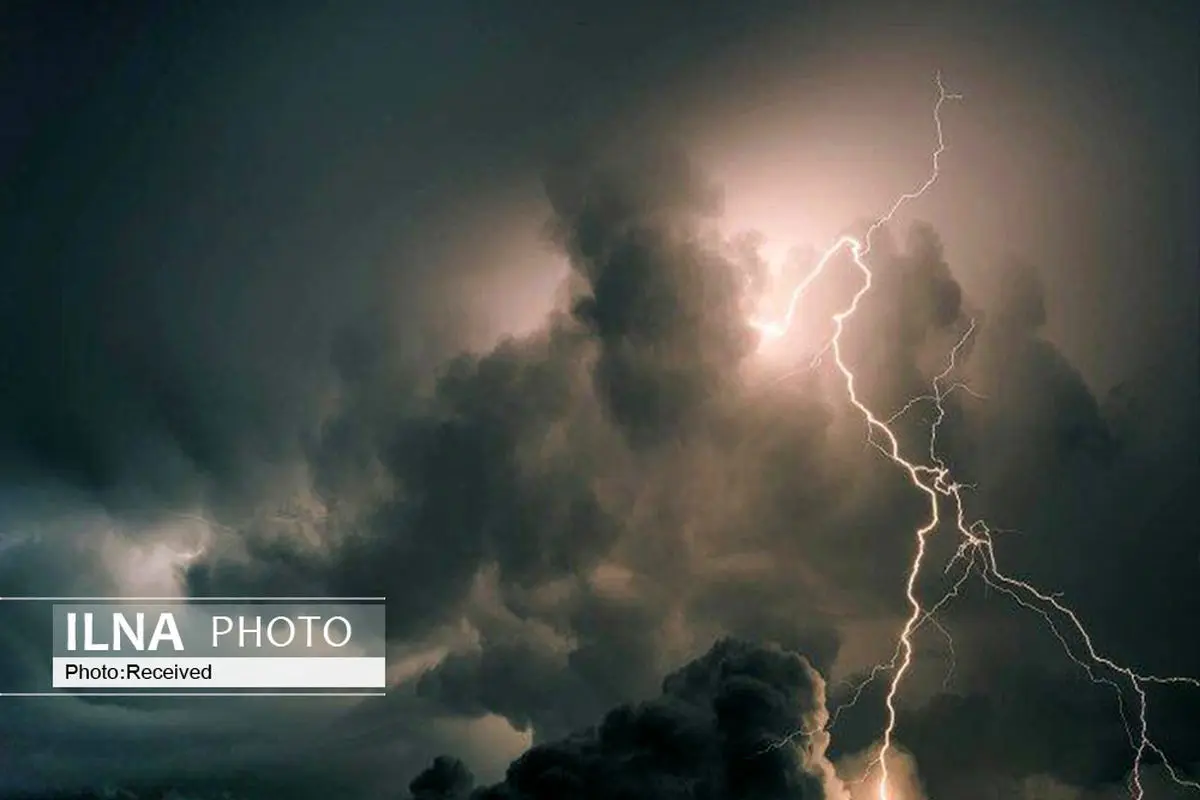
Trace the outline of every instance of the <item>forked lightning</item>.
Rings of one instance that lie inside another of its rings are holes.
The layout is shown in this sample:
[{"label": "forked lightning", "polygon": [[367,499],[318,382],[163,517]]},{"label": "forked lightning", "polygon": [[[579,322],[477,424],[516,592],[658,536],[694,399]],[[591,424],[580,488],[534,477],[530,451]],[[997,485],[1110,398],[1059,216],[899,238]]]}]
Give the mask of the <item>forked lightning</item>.
[{"label": "forked lightning", "polygon": [[[863,282],[846,307],[833,316],[833,334],[827,346],[844,381],[849,400],[866,421],[869,441],[906,474],[913,486],[928,498],[929,519],[915,531],[916,551],[907,573],[906,594],[910,612],[899,634],[893,659],[874,668],[846,707],[856,702],[866,684],[885,671],[894,672],[885,699],[887,718],[879,750],[863,779],[879,768],[878,800],[896,800],[891,791],[888,758],[893,749],[897,718],[896,698],[913,661],[913,636],[926,623],[936,624],[935,614],[956,595],[966,579],[976,571],[986,583],[1021,605],[1042,617],[1070,659],[1079,665],[1091,680],[1115,688],[1134,754],[1129,777],[1130,796],[1136,800],[1144,798],[1141,769],[1150,752],[1161,760],[1170,778],[1178,785],[1200,790],[1200,783],[1184,778],[1152,739],[1147,721],[1148,684],[1186,684],[1200,688],[1200,680],[1186,677],[1164,677],[1142,674],[1100,653],[1079,616],[1056,595],[1004,573],[999,566],[991,530],[983,520],[969,520],[962,493],[965,486],[957,482],[938,452],[938,432],[945,415],[944,399],[954,390],[967,388],[961,382],[947,386],[962,347],[975,331],[974,321],[952,350],[945,370],[934,379],[932,393],[915,399],[889,419],[882,419],[859,398],[855,373],[843,358],[841,335],[873,283],[873,274],[867,262],[874,234],[891,220],[904,205],[924,195],[937,181],[940,171],[940,158],[946,149],[940,113],[945,102],[962,98],[947,91],[939,74],[935,77],[938,94],[933,110],[937,141],[929,175],[917,189],[899,196],[885,214],[872,223],[861,239],[844,235],[828,248],[814,267],[794,288],[784,315],[777,321],[754,320],[751,324],[766,339],[779,339],[789,331],[799,304],[808,289],[842,251],[848,253]],[[961,574],[943,598],[926,608],[915,591],[925,561],[928,537],[942,525],[941,500],[951,503],[954,528],[962,540],[946,571],[965,564]],[[906,458],[891,426],[900,415],[921,401],[932,404],[935,414],[930,433],[927,461]],[[1130,690],[1136,700],[1137,719],[1131,722],[1124,708],[1124,689]],[[830,727],[842,709],[838,709],[830,716]],[[1073,646],[1067,632],[1079,639]]]}]

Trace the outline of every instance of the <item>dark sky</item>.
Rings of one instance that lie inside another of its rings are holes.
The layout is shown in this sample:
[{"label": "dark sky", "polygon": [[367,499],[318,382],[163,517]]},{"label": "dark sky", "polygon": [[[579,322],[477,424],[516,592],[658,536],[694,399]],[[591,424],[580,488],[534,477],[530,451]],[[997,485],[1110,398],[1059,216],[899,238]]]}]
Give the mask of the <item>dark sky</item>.
[{"label": "dark sky", "polygon": [[[872,241],[873,283],[842,339],[861,399],[884,419],[923,394],[971,324],[937,440],[973,519],[988,520],[1002,567],[1072,605],[1101,656],[1148,674],[1200,676],[1197,522],[1200,70],[1195,3],[620,2],[433,3],[2,3],[0,15],[0,595],[387,594],[392,691],[381,701],[256,700],[131,703],[0,697],[0,798],[105,789],[262,797],[443,798],[476,797],[874,798],[873,783],[854,784],[882,737],[886,673],[829,730],[762,755],[761,742],[825,724],[858,678],[891,656],[906,616],[905,577],[927,509],[921,493],[874,447],[830,357],[807,369],[859,284],[845,256],[812,288],[785,339],[762,344],[748,321],[779,309],[802,270],[843,231],[859,232],[929,173],[936,71],[961,99],[941,108],[946,148],[938,181]],[[1134,752],[1121,721],[1139,699],[1126,681],[1121,700],[1062,651],[1085,653],[1066,616],[1022,608],[978,562],[958,597],[915,635],[915,661],[899,692],[894,800],[1103,800],[1125,796]],[[1150,686],[1145,798],[1182,797],[1162,762],[1200,781],[1200,687]],[[39,612],[0,605],[0,691],[21,691],[46,678]],[[946,592],[959,533],[941,525],[916,590],[927,604]],[[894,423],[905,454],[928,462],[929,404]]]}]

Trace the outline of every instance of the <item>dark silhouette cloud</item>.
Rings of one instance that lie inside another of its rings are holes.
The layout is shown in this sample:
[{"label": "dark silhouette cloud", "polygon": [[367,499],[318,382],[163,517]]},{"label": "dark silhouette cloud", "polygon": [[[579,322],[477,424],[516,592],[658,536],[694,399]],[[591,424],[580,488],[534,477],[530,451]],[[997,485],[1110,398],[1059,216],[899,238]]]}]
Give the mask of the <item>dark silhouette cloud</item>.
[{"label": "dark silhouette cloud", "polygon": [[433,764],[410,782],[409,791],[414,800],[450,800],[467,797],[474,786],[475,779],[467,766],[455,757],[440,756],[434,760]]},{"label": "dark silhouette cloud", "polygon": [[617,148],[617,155],[559,166],[547,177],[547,193],[555,215],[552,232],[589,288],[575,304],[575,316],[596,335],[601,349],[593,372],[598,391],[615,420],[635,442],[657,441],[686,429],[703,407],[727,392],[739,364],[750,352],[756,339],[745,323],[741,300],[741,279],[722,255],[698,241],[691,227],[694,216],[719,210],[719,194],[707,185],[677,147],[649,148],[639,142],[628,148]]},{"label": "dark silhouette cloud", "polygon": [[[823,681],[800,655],[723,639],[704,656],[665,678],[660,698],[610,711],[597,726],[560,741],[536,746],[510,765],[504,782],[468,793],[469,784],[460,780],[451,788],[447,773],[461,774],[450,759],[439,758],[410,784],[411,797],[546,798],[568,795],[581,798],[645,797],[680,798],[825,798],[824,775],[815,764],[823,757],[799,731],[819,726],[823,710]],[[794,747],[771,747],[791,735]],[[427,786],[437,786],[442,794],[422,795]]]}]

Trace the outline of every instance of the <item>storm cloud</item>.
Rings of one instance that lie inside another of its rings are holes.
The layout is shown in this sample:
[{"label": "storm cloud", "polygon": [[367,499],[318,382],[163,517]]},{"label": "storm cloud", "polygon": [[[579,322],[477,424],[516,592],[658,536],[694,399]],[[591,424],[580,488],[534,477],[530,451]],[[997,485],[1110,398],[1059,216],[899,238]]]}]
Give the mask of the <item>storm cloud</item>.
[{"label": "storm cloud", "polygon": [[651,796],[666,798],[829,798],[825,785],[833,770],[804,731],[822,729],[825,715],[822,680],[802,657],[784,651],[759,648],[725,639],[704,656],[665,678],[660,698],[610,711],[598,725],[560,742],[537,745],[509,767],[504,783],[472,791],[469,773],[454,761],[442,756],[409,784],[412,798],[533,798],[569,796],[591,798]]},{"label": "storm cloud", "polygon": [[[989,521],[1003,567],[1070,601],[1105,656],[1155,674],[1200,674],[1200,650],[1186,633],[1200,608],[1196,586],[1195,196],[1195,110],[1182,101],[1194,70],[1193,13],[1099,9],[1084,20],[1051,11],[890,10],[868,3],[790,7],[696,3],[693,10],[455,5],[417,11],[306,9],[285,21],[264,12],[8,10],[0,193],[0,595],[383,595],[388,597],[390,694],[369,700],[178,703],[0,697],[0,794],[101,793],[287,796],[535,798],[544,796],[851,797],[882,731],[884,675],[829,728],[765,750],[766,742],[823,726],[875,664],[892,658],[925,497],[872,445],[825,343],[862,278],[843,253],[802,301],[788,337],[763,343],[749,320],[776,311],[838,233],[861,231],[929,168],[933,69],[967,98],[942,110],[948,146],[937,185],[872,239],[873,282],[842,338],[862,401],[894,425],[905,452],[926,460],[935,408],[923,397],[964,335],[938,431],[938,453],[964,484],[971,517]],[[911,789],[939,799],[1118,797],[1134,757],[1112,687],[1091,684],[1048,628],[975,577],[915,639],[916,659],[899,698],[897,737]],[[44,608],[0,602],[0,691],[36,690],[45,677]],[[1148,696],[1157,745],[1184,773],[1200,764],[1194,690],[1156,685]],[[939,598],[955,577],[942,572],[961,540],[947,524],[932,534],[919,596]],[[1145,769],[1148,793],[1166,785],[1156,754]]]}]

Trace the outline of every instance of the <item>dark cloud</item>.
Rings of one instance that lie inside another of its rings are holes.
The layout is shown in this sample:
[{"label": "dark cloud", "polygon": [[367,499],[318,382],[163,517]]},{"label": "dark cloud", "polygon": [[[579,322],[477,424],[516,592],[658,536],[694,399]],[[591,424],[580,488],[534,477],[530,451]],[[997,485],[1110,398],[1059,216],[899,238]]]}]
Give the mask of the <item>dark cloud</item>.
[{"label": "dark cloud", "polygon": [[[1045,776],[1081,791],[1114,791],[1126,781],[1133,756],[1129,735],[1119,720],[1117,697],[1110,685],[1092,684],[1075,673],[1046,674],[1044,657],[1037,664],[1013,660],[989,674],[987,690],[976,692],[940,691],[924,704],[901,710],[896,733],[900,745],[913,755],[928,796],[967,800],[989,790],[1018,793],[1021,782],[1033,776]],[[873,745],[885,720],[882,710],[886,681],[878,681],[861,694],[857,703],[839,716],[832,737],[829,756],[840,764]],[[1170,761],[1186,775],[1195,759],[1196,742],[1188,723],[1196,702],[1182,693],[1153,693],[1152,697],[1161,704],[1150,714],[1160,743],[1171,742],[1163,749]],[[849,686],[831,692],[830,707],[848,703],[853,695]],[[1148,776],[1154,773],[1161,760],[1151,753],[1142,768]],[[1135,697],[1128,691],[1123,699],[1130,714]],[[843,777],[860,775],[860,765]]]},{"label": "dark cloud", "polygon": [[[330,427],[336,450],[312,452],[329,474],[346,474],[344,431],[360,426],[381,432],[374,450],[350,463],[377,465],[393,490],[359,508],[364,527],[328,550],[310,552],[308,586],[378,591],[393,599],[393,634],[401,640],[465,620],[479,637],[469,649],[449,655],[419,679],[420,694],[463,716],[498,714],[542,743],[581,726],[621,699],[650,697],[657,674],[693,654],[706,636],[734,633],[805,648],[826,671],[836,666],[848,619],[877,613],[902,592],[902,569],[881,580],[868,564],[906,564],[922,513],[921,498],[869,450],[848,457],[839,436],[864,436],[857,420],[839,421],[820,382],[802,383],[783,396],[748,394],[734,362],[716,383],[730,387],[723,405],[708,406],[705,425],[670,429],[674,448],[648,448],[611,406],[609,386],[595,369],[608,343],[592,321],[561,315],[533,335],[448,364],[425,409],[399,409],[392,423],[357,418],[364,407],[353,395]],[[988,486],[972,496],[974,514],[1035,526],[1041,537],[1001,551],[1022,561],[1078,546],[1063,532],[1102,522],[1070,498],[1103,480],[1115,486],[1135,479],[1137,467],[1123,462],[1107,420],[1079,375],[1031,323],[1013,324],[1012,305],[1041,303],[1028,266],[1014,273],[1015,293],[982,310],[965,304],[932,228],[918,224],[903,247],[889,246],[876,253],[877,285],[861,311],[868,324],[847,344],[848,357],[866,365],[862,393],[884,409],[923,392],[972,318],[976,333],[960,354],[960,372],[980,394],[953,394],[939,436],[950,464]],[[920,760],[984,719],[1004,734],[1050,724],[1062,735],[1061,752],[972,749],[997,781],[1044,773],[1078,786],[1119,781],[1120,721],[1109,700],[1057,675],[1044,685],[1026,677],[1027,711],[999,713],[985,703],[972,723],[966,710],[946,729],[924,717],[954,706],[949,697],[906,711],[903,742]],[[215,559],[192,570],[194,589],[282,587],[291,558],[267,547],[242,565]],[[662,300],[670,308],[686,301],[690,277],[707,274],[686,249],[639,263],[647,280],[664,271]],[[994,602],[968,592],[948,619],[974,643],[987,628]],[[1030,649],[1024,630],[1020,643],[998,649],[1014,669],[1061,656],[1047,640]],[[967,657],[968,680],[991,691],[1009,686],[994,662]],[[1075,685],[1081,709],[1049,718],[1038,696]],[[610,216],[614,231],[631,219],[677,232],[691,216],[671,213]],[[851,730],[838,752],[848,754],[870,746],[880,722],[877,697],[857,739]],[[933,755],[930,785],[956,786],[955,760]],[[1059,528],[1033,520],[1053,495],[1072,524]],[[655,345],[646,352],[706,371],[708,360]],[[930,416],[916,414],[899,422],[913,443],[928,435]],[[387,380],[352,374],[346,384],[367,395]],[[921,586],[926,597],[945,590],[945,578],[930,570]],[[688,314],[664,312],[665,320],[686,327]],[[643,322],[673,342],[671,325]],[[871,347],[868,328],[888,345]],[[728,276],[737,264],[714,260]],[[933,551],[944,559],[954,540]],[[871,554],[866,563],[846,552]]]},{"label": "dark cloud", "polygon": [[[584,111],[615,116],[634,102],[627,78],[596,67],[612,59],[614,38],[638,72],[666,84],[680,79],[678,59],[717,52],[760,24],[715,2],[688,11],[653,13],[632,27],[602,14],[590,29],[586,5],[554,11],[519,5],[502,14],[475,4],[400,13],[386,4],[370,4],[352,16],[309,7],[283,23],[271,15],[146,8],[5,11],[14,46],[5,48],[2,220],[6,291],[0,301],[0,377],[9,388],[1,400],[0,469],[68,481],[122,507],[255,502],[278,463],[295,456],[298,440],[319,417],[326,387],[325,356],[334,334],[387,296],[385,314],[421,319],[405,336],[453,339],[456,325],[445,324],[446,254],[430,238],[472,239],[476,232],[446,231],[440,218],[465,211],[464,194],[479,196],[519,180],[542,160],[546,148],[586,138]],[[571,70],[543,68],[571,53]],[[655,47],[628,47],[630,35]],[[480,271],[454,263],[458,275]]]},{"label": "dark cloud", "polygon": [[586,295],[576,302],[574,314],[598,339],[600,350],[594,373],[597,390],[613,417],[635,443],[655,442],[687,430],[704,407],[728,392],[740,362],[750,353],[755,338],[745,323],[741,298],[742,279],[720,253],[696,239],[694,217],[719,211],[720,195],[708,185],[678,147],[653,148],[639,142],[630,147],[615,146],[616,156],[590,158],[557,166],[546,179],[547,193],[554,212],[553,234],[587,285]]},{"label": "dark cloud", "polygon": [[[800,655],[724,639],[701,658],[665,678],[660,698],[612,710],[598,725],[562,741],[535,746],[510,766],[504,782],[469,794],[473,798],[546,798],[567,795],[583,798],[642,797],[685,798],[826,798],[822,773],[811,764],[821,757],[807,737],[795,735],[793,748],[770,746],[819,722],[823,709],[823,681]],[[413,798],[423,797],[423,787],[447,787],[447,772],[461,773],[448,759],[439,759],[409,785]],[[469,785],[463,781],[433,797],[467,797]]]},{"label": "dark cloud", "polygon": [[[1071,33],[1037,39],[1047,15],[1023,8],[1022,60],[989,49],[1014,34],[983,11],[777,11],[772,2],[629,10],[572,3],[305,10],[286,20],[260,13],[8,11],[1,57],[0,224],[5,283],[0,310],[0,594],[387,594],[394,692],[362,707],[269,706],[0,702],[0,792],[120,785],[141,793],[393,796],[438,752],[455,752],[409,786],[413,797],[594,795],[822,796],[806,758],[819,742],[757,754],[762,743],[821,713],[818,671],[836,685],[890,654],[924,500],[870,444],[828,354],[811,370],[803,332],[760,359],[747,315],[787,285],[767,268],[759,237],[716,234],[725,197],[704,172],[707,133],[785,99],[768,88],[782,74],[810,113],[899,67],[909,34],[947,23],[947,71],[975,46],[1003,76],[1031,64],[1019,95],[1045,94],[1062,124],[1027,113],[1010,121],[1026,154],[1071,134],[1071,164],[1111,145],[1133,172],[1158,165],[1170,174],[1072,199],[1088,188],[1020,189],[1038,223],[1015,217],[1004,158],[954,136],[938,189],[917,213],[974,200],[1020,256],[986,268],[995,286],[979,289],[969,226],[959,219],[881,229],[871,254],[874,282],[844,338],[861,397],[886,417],[924,393],[971,322],[976,326],[959,359],[938,440],[976,515],[993,523],[1004,566],[1069,599],[1106,655],[1156,673],[1200,673],[1200,649],[1185,635],[1196,615],[1196,390],[1193,328],[1179,327],[1193,240],[1163,233],[1144,203],[1189,232],[1195,198],[1184,185],[1196,117],[1177,90],[1192,63],[1157,44],[1130,64],[1088,73],[1086,40],[1114,14],[1061,15]],[[932,625],[918,635],[918,662],[902,695],[899,737],[931,797],[1031,794],[1034,777],[1066,796],[1108,797],[1131,762],[1112,692],[1089,685],[1038,621],[975,583],[941,617],[955,644],[953,682],[943,687],[948,647]],[[481,312],[519,301],[489,297],[531,271],[498,240],[518,222],[545,235],[569,274],[556,309],[499,341]],[[0,605],[0,691],[34,687],[44,664],[44,609]],[[1198,762],[1192,693],[1155,690],[1150,715],[1174,764]],[[876,683],[836,726],[831,750],[843,772],[879,739],[883,683]],[[881,142],[907,138],[884,87],[851,102]],[[804,317],[824,321],[860,284],[842,258]],[[920,596],[939,597],[955,536],[945,525],[932,538]],[[1078,119],[1091,101],[1138,118],[1136,129],[1094,137]],[[933,414],[925,401],[896,421],[906,451],[924,457]],[[1159,25],[1131,13],[1104,42],[1134,50]],[[1011,113],[996,85],[978,81],[970,113]],[[786,71],[768,44],[794,12],[809,21],[787,40]],[[1122,309],[1108,331],[1073,329],[1094,307]],[[827,157],[801,124],[787,157]],[[959,191],[952,175],[978,172],[994,182],[985,192]],[[1093,245],[1072,251],[1038,233],[1049,225]],[[530,740],[535,746],[494,786],[495,769]],[[845,58],[884,58],[854,80]],[[789,278],[815,261],[816,250],[794,256]],[[1044,69],[1043,49],[1071,66]],[[1096,375],[1124,378],[1109,392]]]},{"label": "dark cloud", "polygon": [[410,782],[409,790],[414,800],[450,800],[466,797],[474,786],[474,777],[467,766],[458,759],[446,756],[440,756],[434,760],[433,764]]},{"label": "dark cloud", "polygon": [[[904,564],[923,509],[914,493],[868,449],[849,456],[838,437],[863,435],[857,419],[842,420],[818,379],[780,393],[750,394],[734,370],[722,374],[731,394],[671,447],[646,448],[608,404],[605,384],[594,370],[606,345],[599,328],[566,314],[552,319],[543,331],[449,363],[428,398],[391,405],[372,401],[374,393],[406,382],[366,349],[340,356],[344,404],[308,449],[319,486],[358,485],[330,506],[337,512],[309,524],[320,544],[308,544],[295,528],[264,523],[227,533],[188,574],[193,592],[376,592],[390,596],[395,641],[419,640],[465,621],[476,637],[471,647],[449,653],[417,681],[418,694],[448,713],[472,717],[496,713],[541,742],[495,791],[537,792],[536,786],[591,785],[608,770],[600,744],[550,744],[623,700],[652,697],[657,676],[696,653],[707,638],[733,632],[806,649],[824,671],[834,669],[853,618],[876,613],[901,591],[899,570],[881,579],[871,564]],[[1100,476],[1114,485],[1137,475],[1118,448],[1080,449],[1073,428],[1114,438],[1098,403],[1069,364],[1030,327],[992,323],[1004,313],[965,308],[930,228],[918,226],[906,246],[878,259],[879,285],[863,316],[879,323],[890,348],[863,385],[865,396],[898,399],[919,392],[941,365],[927,356],[953,344],[970,314],[978,319],[977,343],[963,353],[963,370],[985,399],[955,394],[943,432],[955,466],[988,478],[977,499],[982,514],[997,510],[1004,521],[1040,512],[1051,490],[1040,476],[1057,469],[1055,491],[1087,491]],[[966,656],[963,671],[982,692],[960,702],[948,695],[903,711],[900,740],[915,756],[928,786],[965,792],[968,774],[1005,782],[1040,773],[1079,787],[1119,781],[1122,731],[1110,700],[1075,681],[1031,675],[1012,689],[994,661]],[[675,708],[709,704],[721,735],[760,700],[756,690],[694,688],[718,656],[669,678],[662,702],[610,714],[597,736],[623,719],[634,741],[643,725],[676,738],[701,725]],[[838,728],[837,755],[870,747],[879,730],[879,696],[866,695],[866,720]],[[1003,551],[1027,558],[1077,546],[1062,531],[1100,522],[1089,512],[1061,530],[1044,524],[1035,543]],[[946,621],[974,644],[986,635],[988,606],[969,594]],[[685,251],[648,263],[675,275],[663,298],[683,293],[696,266]],[[1015,666],[1057,657],[1045,641],[1031,649],[1023,638],[997,650]],[[1054,747],[1023,749],[994,742],[1040,726],[1055,729]],[[752,727],[752,738],[773,735],[793,723],[793,698],[765,706],[781,720]],[[458,791],[457,771],[444,763],[423,792]],[[1175,722],[1163,717],[1183,762],[1193,757]],[[1072,706],[1057,714],[1045,698],[1068,689]],[[994,706],[991,691],[1022,697],[1018,708]],[[980,725],[995,733],[967,747],[962,740]],[[873,355],[861,339],[849,352],[868,361]],[[1057,514],[1085,513],[1067,497]],[[755,786],[743,790],[797,791],[793,785]],[[907,420],[915,439],[929,420]]]},{"label": "dark cloud", "polygon": [[[334,351],[342,378],[342,405],[309,448],[318,489],[376,483],[374,495],[330,494],[327,505],[343,510],[320,524],[327,545],[317,549],[276,530],[239,530],[189,569],[189,586],[196,593],[373,593],[389,597],[391,634],[399,640],[426,635],[464,618],[482,637],[475,651],[452,655],[421,680],[422,692],[462,713],[498,712],[519,728],[532,726],[540,738],[576,728],[622,699],[649,695],[664,669],[695,652],[697,631],[767,634],[774,641],[818,644],[819,663],[829,665],[839,636],[817,613],[799,630],[735,590],[746,583],[736,572],[723,579],[721,563],[764,543],[803,514],[820,514],[821,496],[798,494],[789,482],[758,484],[759,476],[802,468],[826,471],[809,451],[823,449],[823,402],[813,397],[808,419],[772,403],[742,410],[740,364],[753,340],[742,315],[738,266],[701,226],[713,194],[678,150],[664,148],[650,161],[605,160],[554,172],[547,189],[555,202],[553,229],[582,277],[572,315],[554,316],[542,331],[448,363],[425,403],[379,404],[377,397],[398,383],[389,365],[359,336]],[[761,591],[784,606],[815,591],[770,570]],[[642,401],[622,411],[616,393],[647,393],[674,405],[660,414]],[[735,513],[718,487],[737,481],[751,516]],[[478,598],[483,575],[495,582],[494,596]],[[737,457],[720,463],[727,442]]]}]

